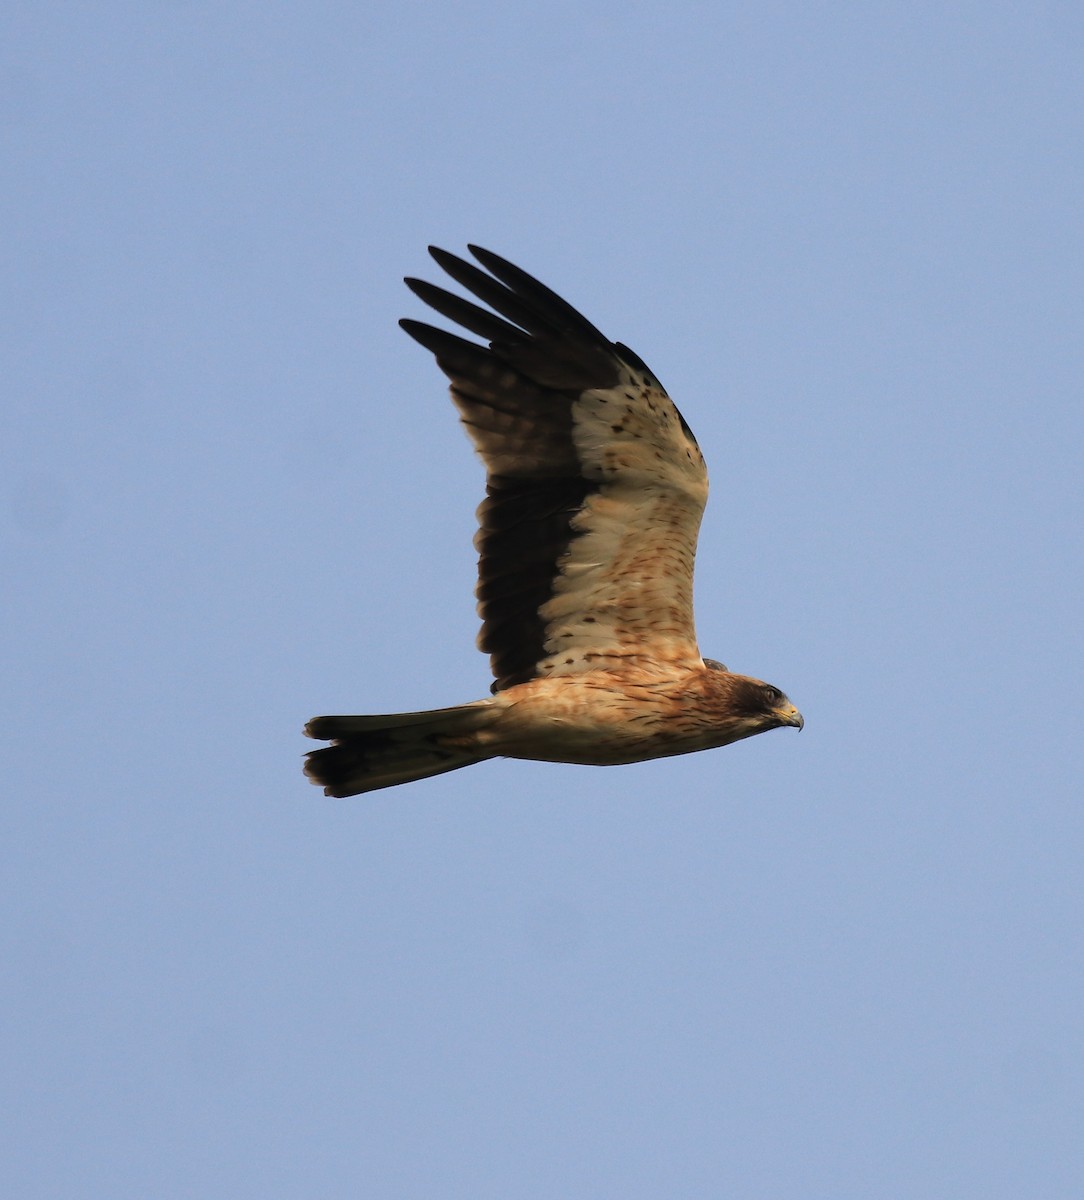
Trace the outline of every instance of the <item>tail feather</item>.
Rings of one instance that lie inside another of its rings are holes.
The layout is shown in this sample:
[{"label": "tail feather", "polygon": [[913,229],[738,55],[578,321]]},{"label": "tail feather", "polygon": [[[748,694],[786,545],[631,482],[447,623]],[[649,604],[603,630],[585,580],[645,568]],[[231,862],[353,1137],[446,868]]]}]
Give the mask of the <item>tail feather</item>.
[{"label": "tail feather", "polygon": [[471,735],[497,718],[491,701],[483,700],[469,704],[427,712],[356,716],[323,716],[312,719],[303,730],[307,736],[332,741],[333,745],[307,753],[304,773],[330,797],[345,797],[437,775],[471,765],[491,756],[480,752]]}]

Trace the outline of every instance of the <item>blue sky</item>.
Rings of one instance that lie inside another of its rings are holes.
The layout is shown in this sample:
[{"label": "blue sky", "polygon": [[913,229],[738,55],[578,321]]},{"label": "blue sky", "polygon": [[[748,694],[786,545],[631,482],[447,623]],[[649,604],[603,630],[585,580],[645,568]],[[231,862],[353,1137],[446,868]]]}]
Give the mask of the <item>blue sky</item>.
[{"label": "blue sky", "polygon": [[[1077,4],[499,4],[11,4],[2,19],[3,277],[2,553],[5,738],[2,1192],[19,1200],[220,1196],[473,1200],[1079,1196],[1084,1188],[1082,593],[1082,11]],[[523,264],[652,365],[697,433],[713,476],[696,577],[703,652],[784,687],[807,723],[712,753],[610,770],[502,762],[349,801],[327,801],[300,776],[301,724],[319,712],[422,709],[486,695],[487,664],[474,648],[472,519],[483,481],[435,366],[395,325],[423,311],[400,277],[433,274],[427,243],[458,251],[473,240]]]}]

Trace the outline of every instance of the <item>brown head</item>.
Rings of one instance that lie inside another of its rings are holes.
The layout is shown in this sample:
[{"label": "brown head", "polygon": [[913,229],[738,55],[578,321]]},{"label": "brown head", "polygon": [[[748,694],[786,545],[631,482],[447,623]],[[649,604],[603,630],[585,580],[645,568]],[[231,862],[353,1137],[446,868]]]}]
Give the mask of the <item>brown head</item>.
[{"label": "brown head", "polygon": [[786,695],[775,686],[753,678],[734,674],[711,660],[704,660],[709,672],[718,724],[728,731],[728,741],[736,741],[774,728],[789,726],[801,729],[804,725],[803,717]]}]

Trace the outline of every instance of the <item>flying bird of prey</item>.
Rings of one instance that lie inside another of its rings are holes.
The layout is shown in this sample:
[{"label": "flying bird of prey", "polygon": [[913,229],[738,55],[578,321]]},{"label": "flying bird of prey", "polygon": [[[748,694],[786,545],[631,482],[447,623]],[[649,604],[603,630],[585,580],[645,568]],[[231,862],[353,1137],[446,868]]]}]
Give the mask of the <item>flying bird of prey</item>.
[{"label": "flying bird of prey", "polygon": [[307,736],[334,743],[306,755],[305,773],[330,796],[344,797],[436,775],[496,757],[600,765],[624,764],[722,746],[781,726],[803,727],[801,714],[779,689],[700,656],[693,623],[693,560],[708,487],[705,462],[692,432],[649,367],[625,345],[612,342],[553,291],[498,255],[471,245],[478,267],[436,247],[429,251],[441,268],[488,309],[432,284],[408,277],[406,284],[427,306],[485,342],[485,346],[412,319],[399,324],[430,353],[451,382],[451,396],[487,470],[486,496],[477,511],[479,648],[489,654],[494,678],[491,697],[449,708],[404,714],[314,717],[304,729]]}]

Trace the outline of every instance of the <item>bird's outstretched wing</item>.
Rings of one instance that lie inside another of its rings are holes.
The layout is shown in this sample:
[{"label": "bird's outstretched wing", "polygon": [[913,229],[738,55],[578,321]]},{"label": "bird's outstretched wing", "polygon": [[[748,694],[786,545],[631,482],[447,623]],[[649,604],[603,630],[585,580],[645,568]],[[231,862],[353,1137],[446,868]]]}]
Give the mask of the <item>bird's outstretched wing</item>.
[{"label": "bird's outstretched wing", "polygon": [[555,293],[501,257],[472,245],[469,250],[485,269],[431,246],[432,257],[452,278],[493,312],[423,280],[407,279],[408,286],[433,309],[489,343],[486,347],[418,321],[402,320],[404,330],[433,353],[451,382],[452,397],[487,470],[487,495],[478,510],[480,648],[491,656],[496,692],[538,677],[651,664],[700,664],[692,608],[694,555],[707,489],[706,466],[694,436],[658,380],[632,350],[611,341]]}]

